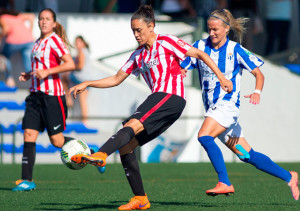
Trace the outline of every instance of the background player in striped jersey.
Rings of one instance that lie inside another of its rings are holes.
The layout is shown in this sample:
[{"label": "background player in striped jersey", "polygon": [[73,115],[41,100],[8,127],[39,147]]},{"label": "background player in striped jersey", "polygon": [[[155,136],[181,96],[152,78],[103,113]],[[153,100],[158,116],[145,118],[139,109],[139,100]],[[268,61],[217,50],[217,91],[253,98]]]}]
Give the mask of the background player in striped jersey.
[{"label": "background player in striped jersey", "polygon": [[63,132],[66,126],[67,110],[65,99],[65,94],[59,77],[59,73],[67,71],[71,71],[75,69],[75,65],[66,45],[69,45],[63,26],[56,22],[56,15],[52,9],[44,9],[39,12],[38,22],[41,33],[40,38],[36,41],[31,54],[32,72],[22,72],[19,81],[26,81],[32,78],[32,83],[30,89],[30,94],[26,99],[26,108],[22,124],[24,131],[24,145],[22,163],[22,179],[16,182],[17,186],[12,191],[27,191],[35,189],[35,184],[32,180],[33,166],[34,166],[36,150],[36,142],[38,134],[46,128],[51,142],[56,147],[61,147],[69,138],[63,136]]},{"label": "background player in striped jersey", "polygon": [[[264,77],[259,68],[264,63],[253,54],[244,48],[238,43],[230,40],[227,36],[230,30],[233,30],[237,38],[241,41],[244,30],[245,32],[244,23],[248,20],[244,18],[235,19],[228,10],[217,10],[212,12],[207,21],[208,25],[209,37],[206,39],[196,41],[193,46],[207,53],[214,61],[218,66],[224,75],[233,82],[233,89],[231,93],[224,92],[220,87],[219,81],[209,67],[200,60],[189,57],[182,62],[181,66],[186,69],[198,69],[204,104],[206,112],[205,119],[199,131],[198,138],[199,141],[207,152],[210,159],[219,177],[219,182],[215,188],[205,192],[209,195],[226,194],[233,193],[234,189],[229,180],[226,169],[222,153],[214,141],[216,136],[243,161],[251,164],[260,170],[277,177],[287,182],[291,189],[294,199],[298,200],[299,196],[298,181],[298,174],[295,172],[290,172],[282,168],[276,164],[267,156],[258,152],[254,151],[246,141],[243,135],[242,130],[238,122],[240,102],[240,81],[242,74],[242,70],[245,69],[252,73],[256,79],[255,92],[244,97],[250,98],[250,103],[257,104],[260,102],[260,93],[264,84]],[[185,75],[185,70],[182,74]]]},{"label": "background player in striped jersey", "polygon": [[106,163],[106,157],[119,149],[122,164],[129,183],[134,194],[134,196],[128,204],[119,207],[120,210],[145,209],[150,208],[150,203],[144,191],[143,185],[138,163],[135,155],[133,151],[138,145],[142,146],[161,134],[179,118],[185,106],[185,94],[179,61],[184,59],[185,55],[195,57],[204,61],[214,72],[219,79],[222,88],[228,91],[232,91],[232,83],[224,77],[220,71],[207,54],[187,44],[183,41],[174,36],[158,34],[154,32],[155,23],[154,14],[151,6],[145,5],[139,8],[133,15],[131,19],[131,27],[136,40],[140,46],[132,54],[129,59],[116,75],[106,78],[94,81],[86,81],[70,89],[70,93],[73,92],[74,98],[88,87],[106,88],[116,86],[123,82],[130,74],[138,75],[141,74],[151,90],[152,94],[137,108],[136,112],[125,121],[123,123],[125,126],[114,135],[100,148],[99,152],[95,153],[90,156],[77,155],[72,157],[72,160],[78,163],[84,162],[104,166]]}]

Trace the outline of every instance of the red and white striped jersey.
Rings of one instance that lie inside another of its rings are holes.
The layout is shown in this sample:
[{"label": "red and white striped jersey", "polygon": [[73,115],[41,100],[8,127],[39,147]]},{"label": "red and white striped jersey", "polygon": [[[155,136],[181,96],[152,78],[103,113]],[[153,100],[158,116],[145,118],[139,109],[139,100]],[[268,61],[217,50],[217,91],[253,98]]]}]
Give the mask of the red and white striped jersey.
[{"label": "red and white striped jersey", "polygon": [[[39,39],[36,41],[32,51],[31,57],[32,65],[32,71],[35,71],[37,69],[41,69],[46,71],[51,68],[55,67],[61,64],[61,57],[66,54],[70,54],[61,38],[55,33],[53,33],[45,39]],[[61,96],[65,94],[61,81],[58,74],[51,74],[47,78],[39,80],[34,75],[32,78],[32,84],[30,90],[31,92],[35,92],[40,91],[46,94],[54,96]]]},{"label": "red and white striped jersey", "polygon": [[138,47],[132,54],[127,62],[123,65],[121,69],[125,72],[129,74],[133,74],[137,76],[141,74],[152,92],[162,92],[171,94],[175,94],[185,99],[185,94],[183,82],[183,78],[181,74],[180,67],[180,60],[185,59],[185,55],[188,50],[191,46],[175,36],[158,34],[155,41],[150,49],[148,50],[143,46]]}]

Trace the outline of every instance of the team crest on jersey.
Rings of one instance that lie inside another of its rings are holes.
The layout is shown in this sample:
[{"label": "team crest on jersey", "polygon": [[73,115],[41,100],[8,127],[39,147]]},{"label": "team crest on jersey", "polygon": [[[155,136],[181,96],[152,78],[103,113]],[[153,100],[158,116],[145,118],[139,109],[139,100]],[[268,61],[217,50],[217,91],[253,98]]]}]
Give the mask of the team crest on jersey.
[{"label": "team crest on jersey", "polygon": [[233,55],[230,51],[230,53],[228,53],[227,58],[228,60],[232,60],[233,59]]},{"label": "team crest on jersey", "polygon": [[152,53],[152,57],[155,57],[157,53],[157,50],[154,50]]},{"label": "team crest on jersey", "polygon": [[177,43],[180,47],[184,47],[186,43],[182,40],[179,39],[177,42]]}]

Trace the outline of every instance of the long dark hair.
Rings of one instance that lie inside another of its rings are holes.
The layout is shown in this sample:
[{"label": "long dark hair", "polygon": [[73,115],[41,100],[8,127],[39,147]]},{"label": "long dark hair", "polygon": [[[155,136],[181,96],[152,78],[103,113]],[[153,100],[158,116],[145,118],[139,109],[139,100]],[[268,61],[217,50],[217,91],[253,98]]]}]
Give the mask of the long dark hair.
[{"label": "long dark hair", "polygon": [[143,5],[139,7],[137,11],[132,15],[131,20],[131,21],[137,19],[142,19],[148,24],[153,23],[155,27],[155,18],[153,8],[149,5]]},{"label": "long dark hair", "polygon": [[38,18],[40,18],[40,14],[45,11],[47,11],[51,13],[53,18],[56,23],[56,27],[54,28],[54,32],[58,35],[59,35],[62,40],[67,46],[72,47],[72,45],[70,43],[66,34],[66,32],[64,28],[60,23],[56,21],[56,13],[50,8],[46,8],[42,9],[39,13]]}]

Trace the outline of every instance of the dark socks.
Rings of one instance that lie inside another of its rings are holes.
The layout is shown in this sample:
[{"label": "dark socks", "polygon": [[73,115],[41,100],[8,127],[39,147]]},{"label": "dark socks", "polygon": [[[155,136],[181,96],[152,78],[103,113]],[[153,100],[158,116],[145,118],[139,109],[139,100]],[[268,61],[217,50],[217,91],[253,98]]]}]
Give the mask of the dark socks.
[{"label": "dark socks", "polygon": [[125,174],[132,190],[135,196],[145,196],[143,185],[138,162],[134,153],[127,153],[129,154],[122,155],[120,156],[123,167],[125,171]]},{"label": "dark socks", "polygon": [[261,153],[257,152],[252,149],[249,151],[250,159],[244,161],[251,164],[256,167],[256,168],[269,174],[279,178],[287,182],[287,183],[290,182],[291,178],[291,176],[290,172],[284,169],[271,160],[269,157]]},{"label": "dark socks", "polygon": [[131,140],[135,135],[135,134],[132,128],[130,127],[125,127],[121,129],[106,142],[99,150],[100,152],[104,152],[108,155],[112,154],[112,153],[129,143]]},{"label": "dark socks", "polygon": [[219,182],[221,182],[229,186],[231,185],[227,172],[223,156],[221,151],[218,146],[214,141],[214,138],[210,136],[203,136],[198,138],[199,141],[206,151],[211,162],[214,167],[216,172],[217,172],[219,178]]},{"label": "dark socks", "polygon": [[24,142],[23,154],[22,161],[22,179],[31,181],[32,179],[33,171],[33,167],[35,162],[36,152],[36,143],[34,142]]}]

